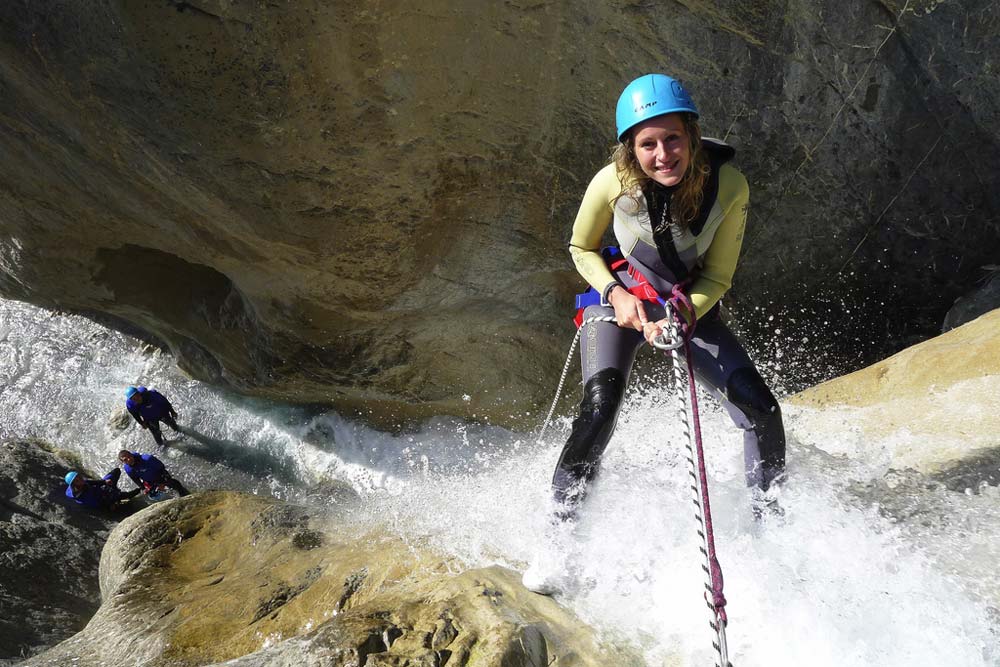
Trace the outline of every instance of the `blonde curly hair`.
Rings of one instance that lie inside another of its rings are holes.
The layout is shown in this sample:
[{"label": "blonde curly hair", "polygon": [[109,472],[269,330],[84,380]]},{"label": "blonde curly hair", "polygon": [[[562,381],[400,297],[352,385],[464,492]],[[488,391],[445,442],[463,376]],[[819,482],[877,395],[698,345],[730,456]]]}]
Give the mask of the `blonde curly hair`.
[{"label": "blonde curly hair", "polygon": [[[710,172],[710,167],[707,155],[702,147],[702,137],[700,127],[693,113],[681,113],[682,121],[689,143],[690,159],[686,171],[672,197],[670,208],[672,221],[682,228],[686,228],[697,218],[702,204],[704,186]],[[643,172],[634,151],[634,133],[631,128],[614,148],[610,159],[615,163],[621,187],[621,191],[615,201],[626,195],[632,198],[638,206],[642,204],[637,197],[640,193],[647,194],[654,181]],[[660,221],[652,221],[655,226]]]}]

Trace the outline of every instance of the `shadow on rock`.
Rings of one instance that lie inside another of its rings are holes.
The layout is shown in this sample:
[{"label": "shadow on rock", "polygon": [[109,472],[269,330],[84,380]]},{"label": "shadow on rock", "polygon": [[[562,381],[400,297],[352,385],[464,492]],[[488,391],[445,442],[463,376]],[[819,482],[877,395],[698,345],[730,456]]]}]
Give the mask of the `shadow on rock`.
[{"label": "shadow on rock", "polygon": [[81,465],[77,457],[58,450],[43,442],[24,439],[0,442],[0,551],[4,563],[0,571],[0,666],[13,659],[18,660],[63,640],[83,628],[99,607],[98,570],[101,550],[109,533],[118,521],[145,507],[144,501],[135,498],[115,514],[88,510],[65,497],[64,475],[68,469],[82,470],[88,477],[97,477]]}]

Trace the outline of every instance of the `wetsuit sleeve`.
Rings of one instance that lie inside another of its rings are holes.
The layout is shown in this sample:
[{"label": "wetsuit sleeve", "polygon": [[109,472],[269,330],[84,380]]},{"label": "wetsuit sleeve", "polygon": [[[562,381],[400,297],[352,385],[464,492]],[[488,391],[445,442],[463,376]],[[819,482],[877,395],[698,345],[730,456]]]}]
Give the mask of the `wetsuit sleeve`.
[{"label": "wetsuit sleeve", "polygon": [[136,422],[142,425],[144,422],[139,411],[137,407],[127,404],[126,406],[129,413],[132,415]]},{"label": "wetsuit sleeve", "polygon": [[725,164],[720,170],[720,178],[718,200],[724,211],[724,218],[718,229],[704,258],[703,266],[690,290],[690,296],[698,318],[706,314],[731,287],[744,236],[749,196],[749,188],[745,178],[737,169]]},{"label": "wetsuit sleeve", "polygon": [[142,482],[135,470],[130,466],[125,465],[125,471],[127,475],[133,482],[137,487],[142,487]]},{"label": "wetsuit sleeve", "polygon": [[609,164],[596,174],[589,185],[583,199],[573,226],[569,249],[577,271],[590,285],[603,294],[605,289],[615,280],[600,253],[602,239],[613,218],[612,202],[622,189],[613,163]]}]

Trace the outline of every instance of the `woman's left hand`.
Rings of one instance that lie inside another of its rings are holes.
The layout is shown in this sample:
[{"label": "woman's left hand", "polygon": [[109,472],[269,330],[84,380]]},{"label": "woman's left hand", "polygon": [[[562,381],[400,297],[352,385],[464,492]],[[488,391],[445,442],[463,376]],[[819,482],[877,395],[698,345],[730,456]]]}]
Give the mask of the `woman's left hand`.
[{"label": "woman's left hand", "polygon": [[665,338],[668,331],[669,333],[669,325],[670,323],[668,318],[664,318],[655,322],[651,321],[644,324],[642,331],[647,342],[652,346],[654,338],[663,334]]}]

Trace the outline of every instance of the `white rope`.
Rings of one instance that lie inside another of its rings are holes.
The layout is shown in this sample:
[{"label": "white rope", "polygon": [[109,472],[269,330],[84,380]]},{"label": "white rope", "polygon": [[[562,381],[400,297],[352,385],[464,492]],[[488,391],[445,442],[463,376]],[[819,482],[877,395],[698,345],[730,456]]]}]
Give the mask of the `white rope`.
[{"label": "white rope", "polygon": [[572,361],[575,349],[585,326],[591,323],[598,322],[606,322],[617,323],[616,318],[609,316],[597,316],[586,319],[582,322],[576,333],[570,348],[557,388],[556,393],[542,427],[536,442],[540,444],[550,423],[565,383]]},{"label": "white rope", "polygon": [[[671,384],[678,401],[678,414],[686,444],[693,503],[696,509],[695,516],[701,541],[699,549],[704,557],[702,568],[706,577],[705,583],[706,591],[712,592],[712,584],[709,559],[708,536],[700,491],[701,483],[696,460],[694,436],[689,426],[688,411],[681,368],[682,360],[679,351],[684,342],[672,309],[667,309],[669,316],[670,338],[659,336],[653,342],[654,347],[669,353],[672,363]],[[614,316],[590,317],[582,322],[573,339],[557,388],[555,395],[536,442],[541,443],[561,395],[577,344],[585,326],[595,322],[618,323]],[[709,624],[715,634],[712,643],[718,654],[717,667],[734,667],[728,658],[728,648],[724,623],[720,622],[718,613],[707,595],[706,602],[713,615]],[[688,367],[688,375],[694,371]]]},{"label": "white rope", "polygon": [[[679,350],[682,340],[678,325],[672,311],[668,311],[670,315],[670,331],[671,341],[654,345],[668,352],[672,361],[671,386],[677,398],[678,415],[686,444],[692,495],[698,534],[701,539],[700,550],[704,558],[702,568],[705,575],[705,590],[711,593],[712,589],[707,532],[700,491],[702,482],[696,461],[694,433],[690,430],[688,414],[689,410],[681,369],[683,364]],[[733,667],[728,659],[728,649],[724,624],[719,621],[718,615],[710,597],[706,596],[706,601],[713,614],[709,624],[715,634],[712,643],[718,654],[717,666]],[[693,370],[688,368],[689,377]]]}]

